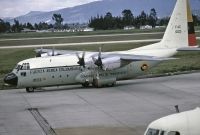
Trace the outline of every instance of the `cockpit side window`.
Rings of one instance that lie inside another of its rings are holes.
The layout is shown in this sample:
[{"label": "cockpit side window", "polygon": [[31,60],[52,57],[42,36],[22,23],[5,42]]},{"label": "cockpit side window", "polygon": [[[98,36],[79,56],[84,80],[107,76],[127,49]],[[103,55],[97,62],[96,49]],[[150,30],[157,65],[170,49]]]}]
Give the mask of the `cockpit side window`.
[{"label": "cockpit side window", "polygon": [[166,135],[166,131],[160,131],[160,135]]},{"label": "cockpit side window", "polygon": [[15,69],[20,70],[22,66],[17,64],[15,68]]},{"label": "cockpit side window", "polygon": [[27,70],[30,70],[30,65],[31,64],[27,63]]},{"label": "cockpit side window", "polygon": [[181,134],[177,131],[172,131],[167,134],[169,135],[179,135]]},{"label": "cockpit side window", "polygon": [[155,129],[150,129],[152,128],[148,129],[148,130],[146,135],[159,135],[159,130]]},{"label": "cockpit side window", "polygon": [[30,68],[30,67],[29,63],[23,63],[21,67],[20,65],[20,69],[23,70],[29,70]]}]

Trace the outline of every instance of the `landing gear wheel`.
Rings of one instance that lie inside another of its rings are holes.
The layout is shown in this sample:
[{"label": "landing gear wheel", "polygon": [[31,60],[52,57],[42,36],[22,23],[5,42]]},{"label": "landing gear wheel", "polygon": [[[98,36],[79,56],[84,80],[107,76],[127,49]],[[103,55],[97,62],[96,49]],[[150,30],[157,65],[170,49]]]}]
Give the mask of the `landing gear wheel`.
[{"label": "landing gear wheel", "polygon": [[26,89],[26,93],[27,92],[29,93],[34,92],[35,88],[31,88],[27,87]]},{"label": "landing gear wheel", "polygon": [[97,88],[101,88],[102,86],[103,85],[99,85],[98,80],[99,79],[94,79],[92,83],[92,86]]},{"label": "landing gear wheel", "polygon": [[114,87],[116,84],[116,82],[114,82],[109,86]]},{"label": "landing gear wheel", "polygon": [[86,82],[81,85],[84,87],[89,87],[89,82]]}]

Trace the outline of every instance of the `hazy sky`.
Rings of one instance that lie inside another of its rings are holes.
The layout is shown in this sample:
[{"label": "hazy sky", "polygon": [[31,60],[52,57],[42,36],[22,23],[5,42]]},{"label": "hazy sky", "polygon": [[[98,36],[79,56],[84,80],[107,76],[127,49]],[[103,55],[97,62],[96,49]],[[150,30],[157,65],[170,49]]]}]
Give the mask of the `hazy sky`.
[{"label": "hazy sky", "polygon": [[94,1],[99,1],[97,0],[0,0],[0,17],[17,17],[15,16],[23,15],[31,11],[50,11],[63,8],[70,7],[87,3]]}]

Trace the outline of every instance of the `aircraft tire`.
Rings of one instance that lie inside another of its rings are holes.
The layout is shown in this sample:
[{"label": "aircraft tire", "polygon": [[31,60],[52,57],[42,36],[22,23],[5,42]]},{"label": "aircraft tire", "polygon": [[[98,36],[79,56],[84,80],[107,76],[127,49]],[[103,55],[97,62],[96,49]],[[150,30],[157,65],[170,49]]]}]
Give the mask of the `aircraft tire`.
[{"label": "aircraft tire", "polygon": [[27,93],[31,93],[34,92],[35,88],[31,88],[27,87],[26,90]]},{"label": "aircraft tire", "polygon": [[84,87],[89,87],[89,82],[86,82],[81,85]]},{"label": "aircraft tire", "polygon": [[92,86],[96,88],[101,88],[102,86],[103,85],[99,85],[95,83],[92,83]]},{"label": "aircraft tire", "polygon": [[111,85],[111,87],[114,87],[116,84],[116,82],[113,82]]}]

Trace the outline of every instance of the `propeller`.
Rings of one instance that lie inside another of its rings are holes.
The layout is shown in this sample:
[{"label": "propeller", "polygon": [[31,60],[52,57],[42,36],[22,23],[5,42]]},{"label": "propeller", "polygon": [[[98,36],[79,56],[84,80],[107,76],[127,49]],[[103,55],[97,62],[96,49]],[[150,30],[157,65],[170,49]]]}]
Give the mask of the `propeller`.
[{"label": "propeller", "polygon": [[53,45],[52,50],[52,56],[55,56],[55,47]]},{"label": "propeller", "polygon": [[79,65],[84,67],[85,69],[85,50],[82,54],[82,57],[80,57],[78,52],[77,51],[76,55],[78,59],[78,62],[77,62]]},{"label": "propeller", "polygon": [[36,57],[41,57],[41,55],[43,52],[43,47],[41,47],[39,51],[36,51]]},{"label": "propeller", "polygon": [[[103,66],[101,55],[101,47],[99,47],[98,59],[97,57],[97,59],[94,57],[92,57],[92,59],[95,65],[101,68],[102,70]],[[77,62],[79,65],[84,67],[85,69],[85,50],[82,54],[82,56],[81,58],[78,52],[76,52],[76,55],[78,59],[78,62]]]},{"label": "propeller", "polygon": [[99,49],[98,58],[96,60],[93,56],[92,58],[94,62],[94,64],[101,68],[102,68],[103,65],[101,55],[101,47],[99,47]]},{"label": "propeller", "polygon": [[53,46],[51,51],[47,52],[48,56],[56,56],[57,54],[55,51],[55,47]]}]

